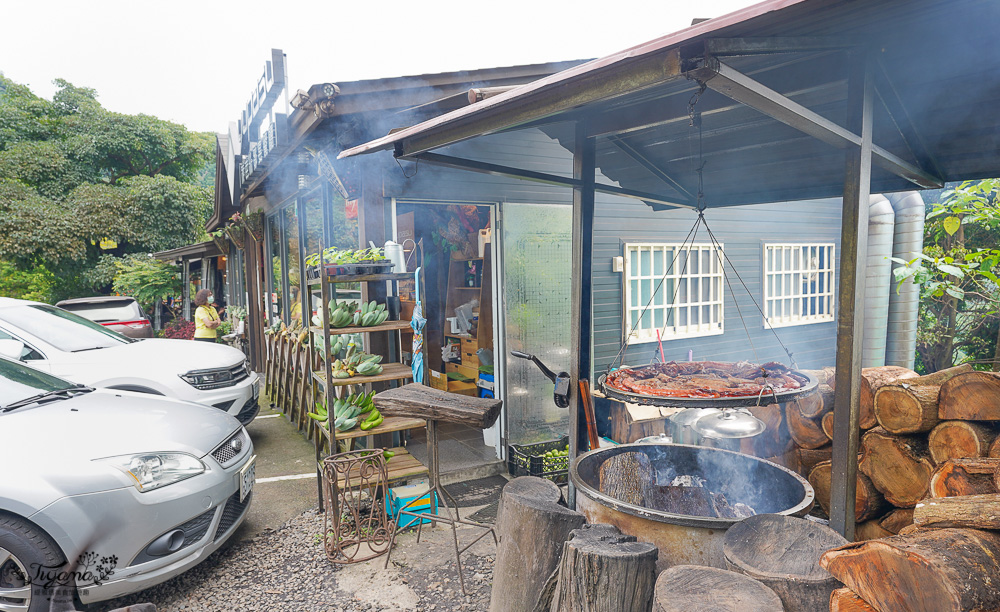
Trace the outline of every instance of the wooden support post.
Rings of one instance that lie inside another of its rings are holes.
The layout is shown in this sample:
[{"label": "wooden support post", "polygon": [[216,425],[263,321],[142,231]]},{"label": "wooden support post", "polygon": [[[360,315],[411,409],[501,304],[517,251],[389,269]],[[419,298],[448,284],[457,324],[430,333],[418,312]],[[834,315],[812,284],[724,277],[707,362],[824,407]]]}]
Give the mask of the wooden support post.
[{"label": "wooden support post", "polygon": [[[578,454],[581,430],[580,417],[583,406],[579,393],[579,380],[590,379],[592,311],[592,255],[595,196],[594,186],[596,169],[596,139],[586,137],[582,124],[578,123],[576,127],[576,140],[573,162],[573,176],[582,182],[573,188],[573,230],[572,237],[573,259],[571,289],[571,379],[569,400],[570,412],[570,462],[574,461]],[[575,508],[575,485],[570,481],[567,495],[569,508]]]},{"label": "wooden support post", "polygon": [[869,60],[864,53],[852,53],[847,57],[850,70],[848,85],[848,130],[861,135],[860,147],[848,147],[843,201],[838,326],[836,360],[836,394],[834,415],[833,470],[832,474],[830,526],[849,540],[854,539],[857,456],[859,444],[862,339],[864,322],[862,314],[865,296],[865,271],[871,169],[872,141],[873,89]]}]

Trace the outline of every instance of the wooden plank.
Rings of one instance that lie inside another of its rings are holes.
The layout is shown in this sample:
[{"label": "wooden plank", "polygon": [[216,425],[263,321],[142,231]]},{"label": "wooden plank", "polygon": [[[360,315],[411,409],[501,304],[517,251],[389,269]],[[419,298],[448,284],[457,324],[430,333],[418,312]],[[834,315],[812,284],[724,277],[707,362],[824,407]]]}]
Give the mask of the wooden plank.
[{"label": "wooden plank", "polygon": [[[398,363],[383,364],[383,373],[373,376],[364,376],[358,375],[345,379],[333,379],[332,387],[341,386],[362,384],[407,379],[412,377],[412,372],[411,367]],[[317,371],[312,373],[314,379],[321,385],[326,386],[325,373],[321,371]]]},{"label": "wooden plank", "polygon": [[[358,333],[405,330],[411,330],[410,321],[387,321],[381,325],[363,327],[361,326],[352,326],[340,328],[330,327],[330,336]],[[309,326],[310,332],[323,333],[323,327],[319,326]]]},{"label": "wooden plank", "polygon": [[[386,463],[387,477],[387,484],[420,476],[428,473],[428,468],[425,466],[404,448],[396,448],[388,449],[396,454]],[[352,481],[357,482],[358,476],[358,469],[353,469],[350,474]],[[342,476],[338,478],[338,487],[345,487],[345,478]]]},{"label": "wooden plank", "polygon": [[411,383],[401,387],[381,392],[375,396],[375,405],[384,415],[416,417],[463,424],[479,428],[491,427],[499,415],[502,401],[491,398],[478,398],[450,393],[415,383]]},{"label": "wooden plank", "polygon": [[[374,274],[370,275],[351,275],[329,276],[326,277],[329,283],[346,283],[376,281],[388,281],[409,280],[413,279],[414,273],[410,272],[408,273]],[[320,284],[322,279],[308,279],[307,285],[312,286]]]},{"label": "wooden plank", "polygon": [[[377,427],[365,431],[357,427],[351,430],[343,432],[336,432],[336,440],[343,440],[352,439],[393,432],[425,427],[426,421],[418,418],[391,416],[386,416],[382,424]],[[330,432],[324,428],[319,428],[324,437],[329,441]]]}]

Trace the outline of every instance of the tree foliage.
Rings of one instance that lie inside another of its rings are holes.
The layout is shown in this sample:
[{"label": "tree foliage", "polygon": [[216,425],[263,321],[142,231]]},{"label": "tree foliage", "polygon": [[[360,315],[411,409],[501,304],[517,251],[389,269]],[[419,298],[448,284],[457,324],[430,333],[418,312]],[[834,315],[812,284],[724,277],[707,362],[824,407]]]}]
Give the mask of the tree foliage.
[{"label": "tree foliage", "polygon": [[139,303],[146,307],[181,292],[182,286],[181,280],[174,266],[152,258],[148,256],[138,255],[130,255],[115,261],[116,271],[113,282],[113,289],[115,293],[134,297]]},{"label": "tree foliage", "polygon": [[967,181],[952,189],[946,189],[927,214],[923,254],[911,261],[893,260],[902,265],[893,271],[898,282],[918,282],[922,288],[917,343],[919,361],[925,371],[932,372],[962,362],[975,362],[1000,370],[1000,251],[1000,179],[977,181]]},{"label": "tree foliage", "polygon": [[[211,212],[212,193],[206,178],[213,166],[214,141],[211,134],[191,132],[179,125],[146,115],[127,115],[106,110],[98,103],[96,91],[57,80],[58,90],[50,102],[33,95],[28,88],[0,76],[0,260],[26,272],[42,266],[55,274],[54,299],[107,286],[91,284],[106,277],[97,264],[103,254],[116,257],[174,248],[205,238],[204,223]],[[113,239],[118,246],[107,253],[98,246],[103,238]]]}]

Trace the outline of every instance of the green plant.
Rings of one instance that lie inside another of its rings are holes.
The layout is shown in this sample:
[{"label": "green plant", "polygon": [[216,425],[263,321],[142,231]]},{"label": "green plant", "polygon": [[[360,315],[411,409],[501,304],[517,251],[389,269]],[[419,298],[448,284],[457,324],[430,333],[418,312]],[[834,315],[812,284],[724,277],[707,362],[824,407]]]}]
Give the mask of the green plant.
[{"label": "green plant", "polygon": [[181,294],[182,284],[177,271],[173,265],[154,259],[150,256],[136,255],[125,257],[115,262],[117,271],[112,284],[115,293],[133,297],[145,308],[170,296]]}]

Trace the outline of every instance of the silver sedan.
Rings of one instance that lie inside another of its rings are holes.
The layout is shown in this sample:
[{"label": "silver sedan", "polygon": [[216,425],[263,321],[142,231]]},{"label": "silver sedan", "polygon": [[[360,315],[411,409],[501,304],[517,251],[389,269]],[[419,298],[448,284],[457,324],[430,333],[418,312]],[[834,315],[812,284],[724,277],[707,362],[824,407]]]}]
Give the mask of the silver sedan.
[{"label": "silver sedan", "polygon": [[48,611],[50,595],[60,586],[71,586],[84,604],[124,595],[158,584],[198,564],[227,540],[247,516],[254,479],[255,454],[248,434],[236,419],[219,410],[192,403],[126,391],[96,390],[69,382],[0,357],[0,465],[4,465],[0,486],[0,611]]}]

